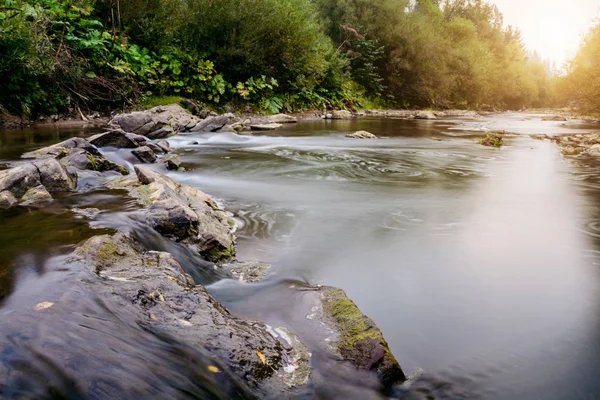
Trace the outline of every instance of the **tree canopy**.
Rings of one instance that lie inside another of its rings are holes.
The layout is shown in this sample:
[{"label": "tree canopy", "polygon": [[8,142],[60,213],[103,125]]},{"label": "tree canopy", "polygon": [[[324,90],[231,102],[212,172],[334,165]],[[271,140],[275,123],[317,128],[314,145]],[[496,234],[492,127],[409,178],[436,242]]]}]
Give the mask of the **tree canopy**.
[{"label": "tree canopy", "polygon": [[[77,106],[110,108],[116,105],[134,105],[148,96],[178,95],[216,106],[228,103],[241,106],[249,104],[269,111],[356,107],[368,102],[393,107],[480,108],[514,109],[548,104],[552,90],[544,64],[528,53],[516,28],[504,26],[502,15],[496,6],[481,0],[76,0],[4,0],[6,8],[0,9],[0,104],[7,110],[25,113],[46,113]],[[589,49],[573,63],[572,76],[587,76],[582,59],[592,57],[594,46],[590,38]],[[580,92],[577,96],[589,98],[593,95]]]}]

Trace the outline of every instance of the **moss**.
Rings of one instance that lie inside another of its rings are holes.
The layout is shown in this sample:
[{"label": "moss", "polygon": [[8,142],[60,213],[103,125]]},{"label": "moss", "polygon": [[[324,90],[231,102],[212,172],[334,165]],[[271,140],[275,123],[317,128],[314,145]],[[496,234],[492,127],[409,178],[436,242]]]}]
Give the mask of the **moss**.
[{"label": "moss", "polygon": [[339,333],[338,348],[343,358],[350,361],[358,368],[363,368],[376,371],[382,384],[387,387],[406,379],[400,366],[390,350],[381,332],[372,320],[363,314],[353,301],[348,298],[342,289],[328,287],[322,289],[322,304],[325,315],[333,321]]},{"label": "moss", "polygon": [[343,290],[338,288],[328,288],[324,297],[323,306],[324,312],[334,320],[340,332],[341,339],[341,343],[344,347],[351,346],[354,342],[374,333],[369,330],[375,325],[372,321],[362,313],[353,301],[348,298]]},{"label": "moss", "polygon": [[479,143],[485,146],[496,147],[500,147],[504,145],[503,140],[499,133],[495,132],[490,132],[492,133],[489,133],[484,137],[478,139],[478,143]]},{"label": "moss", "polygon": [[154,201],[155,200],[153,196],[155,194],[156,190],[156,189],[151,187],[148,185],[141,185],[136,188],[137,193],[139,194],[139,198],[140,202],[147,206],[151,205]]},{"label": "moss", "polygon": [[114,243],[110,241],[106,241],[97,249],[96,254],[96,260],[99,262],[104,262],[111,263],[119,257],[119,250],[118,246]]},{"label": "moss", "polygon": [[226,248],[219,246],[214,246],[201,252],[202,256],[208,260],[216,263],[226,261],[232,259],[235,255],[235,247],[232,243],[232,245]]},{"label": "moss", "polygon": [[90,154],[85,155],[90,162],[92,170],[97,171],[98,169],[98,164],[95,158]]},{"label": "moss", "polygon": [[96,272],[100,271],[105,267],[110,266],[123,257],[123,253],[111,237],[105,236],[98,237],[93,237],[86,242],[78,249],[78,253],[96,264]]}]

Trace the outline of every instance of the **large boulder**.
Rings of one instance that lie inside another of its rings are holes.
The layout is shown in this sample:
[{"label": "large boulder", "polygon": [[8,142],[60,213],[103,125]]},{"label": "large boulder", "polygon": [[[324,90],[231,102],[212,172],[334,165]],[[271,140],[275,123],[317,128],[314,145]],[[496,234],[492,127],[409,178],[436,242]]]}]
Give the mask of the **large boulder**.
[{"label": "large boulder", "polygon": [[139,111],[115,116],[110,122],[111,127],[122,129],[124,132],[133,133],[153,138],[161,138],[176,134],[179,131],[192,128],[201,121],[198,117],[194,116],[177,104],[172,104],[167,106],[158,106],[145,111]]},{"label": "large boulder", "polygon": [[75,137],[53,145],[29,152],[23,154],[20,158],[30,159],[53,158],[61,158],[69,154],[70,150],[75,149],[82,149],[91,155],[98,156],[101,154],[96,147],[83,138]]},{"label": "large boulder", "polygon": [[76,176],[69,173],[63,165],[57,160],[53,158],[45,158],[30,163],[26,163],[4,171],[0,171],[0,208],[7,208],[22,202],[28,205],[42,201],[51,200],[50,192],[67,192],[75,190],[77,182]]},{"label": "large boulder", "polygon": [[140,165],[136,165],[135,169],[138,179],[125,179],[115,180],[108,183],[110,188],[122,188],[128,190],[130,195],[138,200],[138,203],[145,208],[145,221],[157,231],[165,236],[187,245],[194,249],[207,260],[217,263],[227,261],[235,256],[234,237],[232,232],[235,222],[211,198],[200,190],[187,185],[181,185],[169,178]]},{"label": "large boulder", "polygon": [[39,174],[41,184],[50,192],[64,192],[75,191],[77,184],[77,178],[75,174],[70,174],[64,166],[57,159],[43,159],[33,162],[33,163]]},{"label": "large boulder", "polygon": [[307,385],[310,376],[309,355],[305,347],[296,336],[283,328],[279,328],[274,331],[285,333],[276,339],[269,328],[261,322],[237,318],[208,294],[204,287],[195,285],[191,277],[185,273],[178,262],[168,253],[144,250],[122,234],[94,236],[76,249],[76,259],[69,262],[83,262],[84,266],[97,277],[93,284],[98,297],[117,300],[106,302],[120,309],[111,310],[121,315],[125,311],[132,311],[151,331],[176,338],[178,342],[194,348],[205,349],[253,388],[258,387],[275,395],[283,395],[289,388]]},{"label": "large boulder", "polygon": [[188,130],[195,132],[213,132],[218,130],[222,128],[229,123],[230,119],[228,116],[222,115],[224,116],[210,116],[205,119],[197,124],[192,128]]},{"label": "large boulder", "polygon": [[100,153],[96,147],[84,139],[76,137],[56,144],[23,154],[21,158],[34,159],[39,159],[41,160],[50,158],[59,160],[62,165],[66,167],[72,167],[79,170],[90,170],[102,172],[107,171],[114,171],[124,175],[128,174],[128,169],[109,160]]},{"label": "large boulder", "polygon": [[93,145],[97,147],[106,147],[129,148],[137,148],[140,144],[139,139],[135,141],[136,137],[129,137],[124,131],[118,130],[113,130],[95,136],[89,139],[89,142]]}]

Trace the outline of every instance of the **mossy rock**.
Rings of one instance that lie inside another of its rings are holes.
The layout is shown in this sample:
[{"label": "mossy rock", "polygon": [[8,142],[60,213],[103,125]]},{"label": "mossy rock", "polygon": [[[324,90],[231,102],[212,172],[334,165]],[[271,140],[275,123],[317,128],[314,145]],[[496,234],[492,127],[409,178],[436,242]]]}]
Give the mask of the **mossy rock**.
[{"label": "mossy rock", "polygon": [[330,287],[321,287],[321,299],[324,316],[332,322],[339,335],[337,346],[341,356],[352,363],[357,368],[375,372],[383,386],[388,388],[397,383],[404,381],[406,377],[399,364],[390,350],[388,344],[372,319],[363,314],[353,301],[349,299],[342,289]]}]

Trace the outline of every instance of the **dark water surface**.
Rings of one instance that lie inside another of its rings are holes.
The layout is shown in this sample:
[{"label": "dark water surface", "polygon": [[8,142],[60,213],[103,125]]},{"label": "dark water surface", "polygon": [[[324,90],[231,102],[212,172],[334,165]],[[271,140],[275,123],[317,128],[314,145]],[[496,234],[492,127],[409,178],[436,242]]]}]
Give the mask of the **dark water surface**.
[{"label": "dark water surface", "polygon": [[[233,213],[238,222],[238,258],[273,262],[268,280],[252,285],[221,279],[221,275],[135,223],[135,209],[114,192],[93,190],[62,197],[46,210],[0,210],[0,335],[17,349],[23,340],[20,326],[32,305],[59,292],[64,278],[53,265],[79,241],[110,228],[133,230],[150,246],[172,252],[189,272],[234,313],[274,325],[283,324],[310,341],[310,332],[304,332],[302,317],[290,311],[302,300],[302,292],[289,289],[290,280],[342,287],[366,314],[376,321],[406,373],[423,370],[419,383],[441,398],[524,399],[600,399],[600,161],[583,158],[565,160],[554,143],[529,139],[529,133],[564,134],[600,130],[597,124],[542,122],[537,115],[505,114],[477,118],[442,121],[371,120],[302,122],[265,135],[184,133],[169,139],[188,171],[168,174],[177,181],[202,188]],[[146,380],[145,366],[159,359],[167,371],[156,389],[167,396],[203,396],[203,379],[189,373],[169,344],[153,337],[131,344],[135,337],[147,337],[149,333],[126,323],[123,316],[106,317],[91,325],[95,340],[78,342],[78,352],[95,355],[103,348],[121,349],[127,344],[136,348],[136,363],[107,369],[107,382],[124,376]],[[23,152],[82,133],[74,131],[0,133],[0,164],[9,163]],[[486,129],[515,132],[500,150],[481,146],[475,141]],[[92,227],[67,209],[91,206],[105,210]],[[82,327],[81,316],[65,313],[60,320],[44,321],[49,332],[71,326]],[[28,359],[34,374],[58,375],[37,355]],[[351,380],[323,367],[319,373],[335,385],[353,385]],[[346,139],[343,134],[365,129],[384,139],[368,141]],[[93,310],[98,304],[89,292],[76,293]],[[127,327],[97,338],[106,323]],[[189,383],[196,391],[177,391],[177,378]],[[0,354],[5,369],[12,354]],[[98,397],[112,393],[101,386]],[[25,334],[34,339],[48,332]],[[14,384],[25,393],[30,386]],[[203,360],[186,352],[188,359]]]}]

